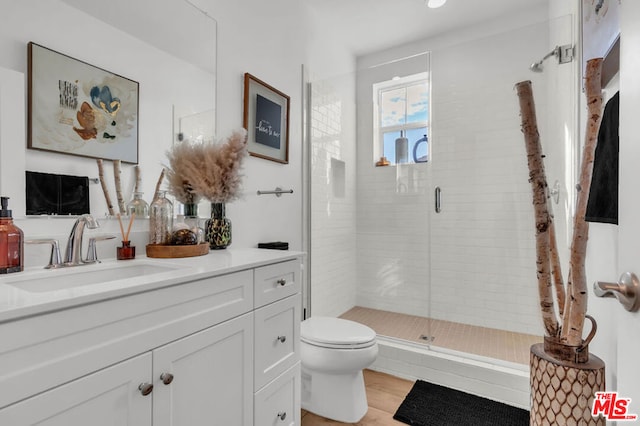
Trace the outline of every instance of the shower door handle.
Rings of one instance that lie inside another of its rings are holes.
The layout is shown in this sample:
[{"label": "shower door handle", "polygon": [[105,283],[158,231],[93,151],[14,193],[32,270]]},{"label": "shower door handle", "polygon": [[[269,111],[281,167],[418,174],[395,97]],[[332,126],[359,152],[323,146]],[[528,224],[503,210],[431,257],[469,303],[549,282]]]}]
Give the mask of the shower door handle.
[{"label": "shower door handle", "polygon": [[436,187],[435,190],[435,211],[436,213],[440,213],[441,211],[441,189],[440,187]]}]

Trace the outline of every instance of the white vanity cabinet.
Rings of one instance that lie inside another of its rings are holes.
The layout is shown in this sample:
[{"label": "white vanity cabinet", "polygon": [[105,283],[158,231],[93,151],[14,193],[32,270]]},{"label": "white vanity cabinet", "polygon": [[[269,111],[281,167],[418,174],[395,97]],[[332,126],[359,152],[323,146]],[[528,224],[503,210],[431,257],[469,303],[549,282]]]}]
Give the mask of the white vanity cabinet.
[{"label": "white vanity cabinet", "polygon": [[[16,319],[0,323],[0,421],[0,425],[91,426],[131,425],[180,426],[215,424],[235,426],[299,424],[300,406],[299,324],[301,320],[300,281],[300,258],[287,258],[220,275],[187,277],[185,281],[152,290]],[[254,304],[256,295],[266,289],[270,297]]]}]

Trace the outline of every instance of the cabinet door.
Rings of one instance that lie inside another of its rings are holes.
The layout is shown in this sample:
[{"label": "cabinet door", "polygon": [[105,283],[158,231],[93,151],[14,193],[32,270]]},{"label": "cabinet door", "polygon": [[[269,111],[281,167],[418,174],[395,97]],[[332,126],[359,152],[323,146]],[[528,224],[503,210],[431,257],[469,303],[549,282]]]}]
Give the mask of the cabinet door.
[{"label": "cabinet door", "polygon": [[215,425],[252,425],[253,417],[253,314],[249,313],[237,318],[199,332],[153,351],[154,400],[153,407],[153,426]]},{"label": "cabinet door", "polygon": [[300,424],[300,398],[301,394],[300,379],[300,364],[299,362],[267,385],[255,394],[255,426],[294,426]]},{"label": "cabinet door", "polygon": [[151,382],[151,354],[147,353],[136,357],[63,385],[0,410],[0,425],[23,426],[33,425],[44,426],[114,426],[151,426],[152,393],[144,396],[139,389],[140,384]]}]

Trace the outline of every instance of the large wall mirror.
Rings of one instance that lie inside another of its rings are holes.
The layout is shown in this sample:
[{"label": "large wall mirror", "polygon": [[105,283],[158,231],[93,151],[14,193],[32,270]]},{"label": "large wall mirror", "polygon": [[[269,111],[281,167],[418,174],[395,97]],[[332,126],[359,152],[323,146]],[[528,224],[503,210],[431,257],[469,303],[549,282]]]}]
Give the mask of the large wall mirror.
[{"label": "large wall mirror", "polygon": [[[2,45],[10,46],[9,54],[0,62],[0,66],[23,72],[27,81],[27,42],[33,42],[58,52],[125,77],[139,83],[139,114],[138,163],[142,172],[142,188],[146,201],[151,201],[157,179],[166,161],[165,153],[178,138],[178,133],[192,137],[214,138],[216,112],[216,42],[217,24],[201,0],[172,0],[163,2],[160,8],[154,0],[112,0],[107,3],[96,0],[54,0],[48,1],[27,0],[10,5],[9,13],[13,17],[0,41]],[[1,139],[2,147],[6,149],[11,143],[16,155],[0,157],[0,167],[5,170],[13,170],[12,175],[25,174],[19,167],[29,171],[88,177],[92,183],[98,175],[96,160],[92,158],[28,149],[21,150],[13,141]],[[89,183],[90,212],[98,217],[104,217],[108,210],[100,185]],[[135,180],[133,164],[122,164],[123,193],[126,202],[131,199]],[[16,189],[11,195],[14,212],[19,216],[24,215],[25,196]],[[110,161],[105,161],[105,176],[113,194],[115,184]],[[15,188],[24,187],[18,183]]]},{"label": "large wall mirror", "polygon": [[[189,139],[207,140],[213,138],[215,133],[215,118],[216,44],[217,23],[207,11],[205,3],[188,0],[174,0],[158,8],[155,0],[141,0],[134,2],[127,0],[114,0],[106,4],[102,2],[81,0],[61,0],[66,3],[134,36],[143,41],[207,72],[212,76],[213,91],[205,90],[195,94],[193,99],[176,99],[174,106],[174,142]],[[180,85],[191,85],[195,87],[201,83],[186,80],[174,82]]]}]

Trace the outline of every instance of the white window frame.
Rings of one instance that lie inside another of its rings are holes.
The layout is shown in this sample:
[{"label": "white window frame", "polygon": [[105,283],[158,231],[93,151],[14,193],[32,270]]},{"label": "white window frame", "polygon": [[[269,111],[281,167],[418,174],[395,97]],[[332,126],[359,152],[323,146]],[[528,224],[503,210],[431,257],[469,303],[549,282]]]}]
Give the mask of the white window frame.
[{"label": "white window frame", "polygon": [[[426,127],[427,131],[427,137],[429,141],[428,146],[429,153],[428,154],[429,162],[431,159],[431,139],[430,132],[431,128],[430,124],[431,112],[431,84],[428,71],[404,77],[395,77],[391,80],[373,84],[374,114],[374,147],[373,151],[375,164],[383,155],[384,151],[384,133],[396,131],[404,131]],[[426,122],[407,123],[400,125],[382,126],[382,93],[401,88],[406,88],[423,82],[427,84],[429,96],[429,107]],[[411,161],[409,164],[416,164]]]}]

